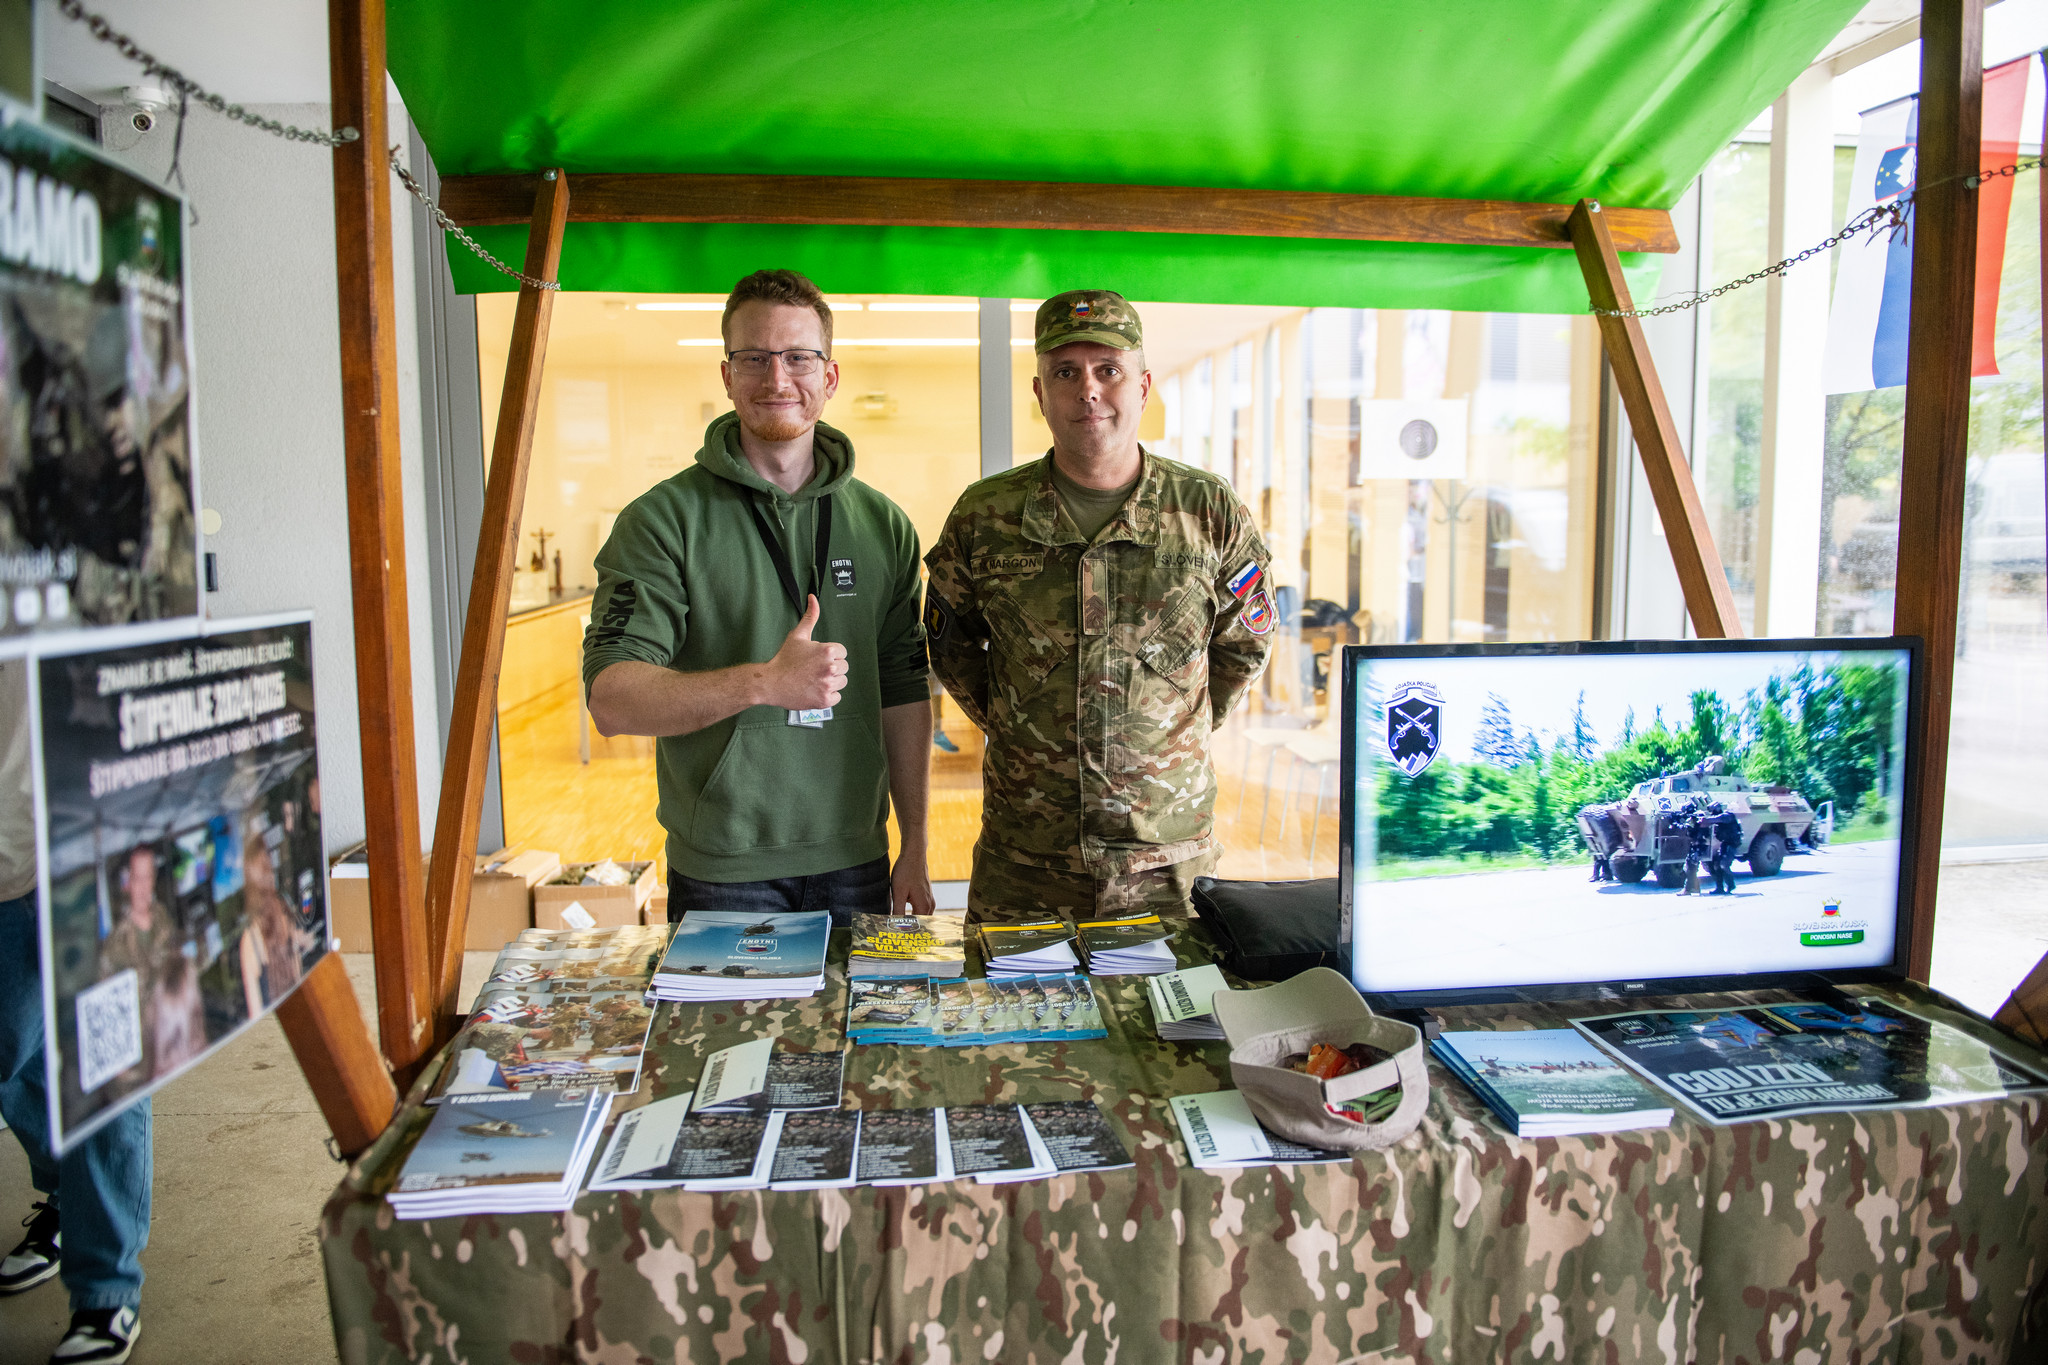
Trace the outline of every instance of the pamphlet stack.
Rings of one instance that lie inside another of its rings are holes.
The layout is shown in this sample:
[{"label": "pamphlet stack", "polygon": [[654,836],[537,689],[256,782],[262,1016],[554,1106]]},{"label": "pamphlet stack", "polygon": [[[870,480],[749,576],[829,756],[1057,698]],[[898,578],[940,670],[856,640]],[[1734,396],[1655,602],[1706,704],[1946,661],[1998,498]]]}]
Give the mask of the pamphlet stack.
[{"label": "pamphlet stack", "polygon": [[1431,1044],[1432,1053],[1466,1083],[1517,1137],[1530,1138],[1618,1131],[1669,1126],[1674,1112],[1660,1097],[1573,1029],[1446,1032]]},{"label": "pamphlet stack", "polygon": [[1176,964],[1171,930],[1156,914],[1141,914],[1077,923],[1078,939],[1091,974],[1102,976],[1127,975],[1148,975],[1172,971]]},{"label": "pamphlet stack", "polygon": [[696,910],[683,918],[653,978],[652,995],[659,1000],[693,1002],[732,1000],[799,998],[814,994],[823,987],[825,955],[830,929],[829,911],[760,914]]},{"label": "pamphlet stack", "polygon": [[853,916],[851,947],[848,960],[848,977],[855,980],[918,976],[939,979],[960,977],[965,971],[965,917],[963,912],[943,912],[925,916],[886,916],[858,913]]},{"label": "pamphlet stack", "polygon": [[978,929],[987,974],[991,979],[1045,973],[1070,973],[1080,965],[1074,949],[1075,929],[1067,920],[1054,917],[1016,923],[982,924]]},{"label": "pamphlet stack", "polygon": [[847,1030],[848,1040],[859,1044],[882,1043],[958,1047],[1015,1042],[1082,1041],[1107,1036],[1094,988],[1085,976],[1069,975],[931,981],[921,978],[856,981],[851,984]]},{"label": "pamphlet stack", "polygon": [[565,1211],[573,1205],[615,1096],[609,1088],[455,1095],[438,1107],[405,1163],[388,1200],[398,1218],[463,1217],[486,1214]]}]

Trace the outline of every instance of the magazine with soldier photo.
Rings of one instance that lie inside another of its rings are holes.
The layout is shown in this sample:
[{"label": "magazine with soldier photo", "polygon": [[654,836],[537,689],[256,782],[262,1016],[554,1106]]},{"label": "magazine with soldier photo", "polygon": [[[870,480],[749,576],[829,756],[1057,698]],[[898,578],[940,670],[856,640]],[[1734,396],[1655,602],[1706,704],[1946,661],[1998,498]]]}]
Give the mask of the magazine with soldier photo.
[{"label": "magazine with soldier photo", "polygon": [[41,784],[44,960],[51,964],[45,1020],[54,1055],[53,1138],[65,1148],[256,1021],[285,997],[330,947],[315,731],[310,617],[133,646],[44,654],[33,669]]},{"label": "magazine with soldier photo", "polygon": [[2048,1079],[1954,1027],[1920,1017],[1877,999],[1864,999],[1852,1013],[1830,1004],[1804,1003],[1701,1011],[1657,1010],[1578,1018],[1571,1022],[1708,1122],[1725,1125],[1761,1118],[1850,1110],[1917,1107],[2000,1098],[2011,1092],[2048,1089]]},{"label": "magazine with soldier photo", "polygon": [[196,616],[199,587],[185,273],[184,204],[175,193],[118,165],[103,153],[8,109],[0,109],[0,408],[8,417],[0,426],[0,653],[20,653],[39,635]]}]

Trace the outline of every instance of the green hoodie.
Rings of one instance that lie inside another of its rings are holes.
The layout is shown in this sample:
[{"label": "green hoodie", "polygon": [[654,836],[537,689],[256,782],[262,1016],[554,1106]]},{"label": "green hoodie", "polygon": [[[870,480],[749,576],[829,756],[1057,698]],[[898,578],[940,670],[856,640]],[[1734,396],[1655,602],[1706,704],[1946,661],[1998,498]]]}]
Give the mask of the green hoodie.
[{"label": "green hoodie", "polygon": [[828,569],[818,592],[821,614],[812,638],[846,646],[850,673],[832,718],[820,728],[791,726],[785,709],[759,705],[693,734],[657,738],[658,817],[668,834],[667,859],[671,871],[710,882],[731,883],[830,872],[887,856],[888,785],[879,712],[930,697],[920,606],[919,547],[912,523],[893,502],[853,477],[854,453],[845,435],[820,423],[815,434],[816,474],[793,496],[763,479],[741,453],[737,415],[728,412],[711,423],[695,464],[651,489],[625,508],[596,560],[599,577],[582,659],[585,689],[610,664],[632,659],[690,673],[768,661],[798,620],[746,505],[754,502],[782,541],[801,591],[811,585],[819,499],[832,496]]}]

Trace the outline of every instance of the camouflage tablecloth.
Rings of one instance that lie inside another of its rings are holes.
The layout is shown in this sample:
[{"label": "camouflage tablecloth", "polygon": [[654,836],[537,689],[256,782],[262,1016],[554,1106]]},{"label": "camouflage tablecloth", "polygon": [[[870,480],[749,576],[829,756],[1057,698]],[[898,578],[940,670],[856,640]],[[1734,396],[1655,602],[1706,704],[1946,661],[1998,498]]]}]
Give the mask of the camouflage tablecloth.
[{"label": "camouflage tablecloth", "polygon": [[[2039,1095],[1957,1107],[1811,1117],[1717,1128],[1680,1116],[1668,1130],[1518,1141],[1441,1069],[1423,1127],[1394,1150],[1345,1163],[1214,1174],[1190,1168],[1165,1098],[1230,1087],[1223,1045],[1160,1043],[1137,980],[1102,982],[1108,1040],[1037,1048],[855,1049],[848,1067],[848,1103],[867,1108],[1021,1100],[1094,1099],[1120,1124],[1136,1168],[1005,1186],[972,1184],[791,1193],[585,1195],[571,1213],[397,1222],[382,1197],[425,1117],[416,1101],[356,1165],[323,1212],[322,1247],[341,1360],[359,1362],[877,1362],[961,1365],[984,1361],[1107,1365],[1494,1360],[1793,1362],[2004,1360],[2027,1292],[2048,1267],[2048,1107]],[[693,1087],[706,1054],[763,1031],[824,1043],[839,1033],[845,983],[835,967],[821,996],[802,1001],[664,1008],[639,1102]],[[1579,1007],[1443,1011],[1452,1026],[1555,1026]],[[1991,1040],[1987,1026],[1917,990],[1900,1000]],[[1702,1006],[1787,998],[1768,994],[1691,998]]]}]

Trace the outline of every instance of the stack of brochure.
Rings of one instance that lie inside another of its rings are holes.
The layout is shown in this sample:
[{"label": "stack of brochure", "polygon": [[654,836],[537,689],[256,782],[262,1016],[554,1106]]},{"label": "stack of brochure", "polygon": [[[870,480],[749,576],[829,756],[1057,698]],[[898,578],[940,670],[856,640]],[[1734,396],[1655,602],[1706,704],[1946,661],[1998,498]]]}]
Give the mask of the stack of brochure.
[{"label": "stack of brochure", "polygon": [[654,961],[667,934],[666,926],[627,927],[578,931],[526,930],[502,951],[426,1100],[435,1104],[450,1095],[600,1086],[630,1093],[636,1086],[653,1015],[644,997]]},{"label": "stack of brochure", "polygon": [[924,916],[887,916],[859,913],[854,914],[848,964],[850,980],[919,976],[937,979],[959,977],[965,972],[965,912],[942,912]]},{"label": "stack of brochure", "polygon": [[1350,1161],[1352,1153],[1310,1148],[1271,1132],[1258,1122],[1241,1092],[1229,1091],[1206,1094],[1176,1096],[1169,1101],[1192,1163],[1197,1168],[1239,1168],[1277,1164],[1325,1163]]},{"label": "stack of brochure", "polygon": [[1005,1183],[1082,1171],[1130,1167],[1129,1153],[1095,1104],[1081,1101],[868,1111],[824,1110],[741,1115],[705,1114],[687,1093],[640,1108],[623,1116],[589,1186],[593,1192],[679,1186],[685,1190],[810,1189],[923,1184],[974,1176],[981,1183]]},{"label": "stack of brochure", "polygon": [[696,1112],[836,1109],[841,1104],[845,1051],[797,1051],[777,1046],[779,1039],[771,1034],[723,1050],[708,1057],[697,1085],[693,1107]]},{"label": "stack of brochure", "polygon": [[987,975],[992,978],[1049,973],[1070,973],[1080,965],[1074,949],[1075,930],[1072,924],[1058,917],[1015,923],[982,923],[978,929]]},{"label": "stack of brochure", "polygon": [[453,1096],[439,1106],[404,1165],[388,1200],[398,1218],[462,1217],[486,1214],[565,1211],[573,1204],[610,1109],[614,1092],[608,1088]]},{"label": "stack of brochure", "polygon": [[1156,1020],[1158,1037],[1171,1041],[1206,1041],[1223,1040],[1225,1035],[1213,1012],[1212,1002],[1215,993],[1229,990],[1220,968],[1211,963],[1186,970],[1150,976],[1143,983]]},{"label": "stack of brochure", "polygon": [[1478,1095],[1510,1131],[1523,1138],[1551,1137],[1669,1126],[1674,1110],[1659,1096],[1573,1029],[1445,1032],[1431,1044],[1432,1053]]},{"label": "stack of brochure", "polygon": [[828,911],[760,914],[697,910],[686,914],[653,976],[652,993],[659,1000],[691,1002],[791,998],[813,995],[822,988],[830,916]]},{"label": "stack of brochure", "polygon": [[1156,914],[1139,914],[1077,923],[1078,938],[1091,974],[1104,976],[1123,975],[1148,975],[1174,970],[1176,960],[1171,943],[1172,931]]},{"label": "stack of brochure", "polygon": [[1070,974],[983,980],[929,981],[919,978],[851,982],[847,1028],[848,1040],[858,1044],[889,1043],[929,1046],[969,1046],[1016,1042],[1081,1041],[1106,1037],[1099,1001],[1086,977]]}]

